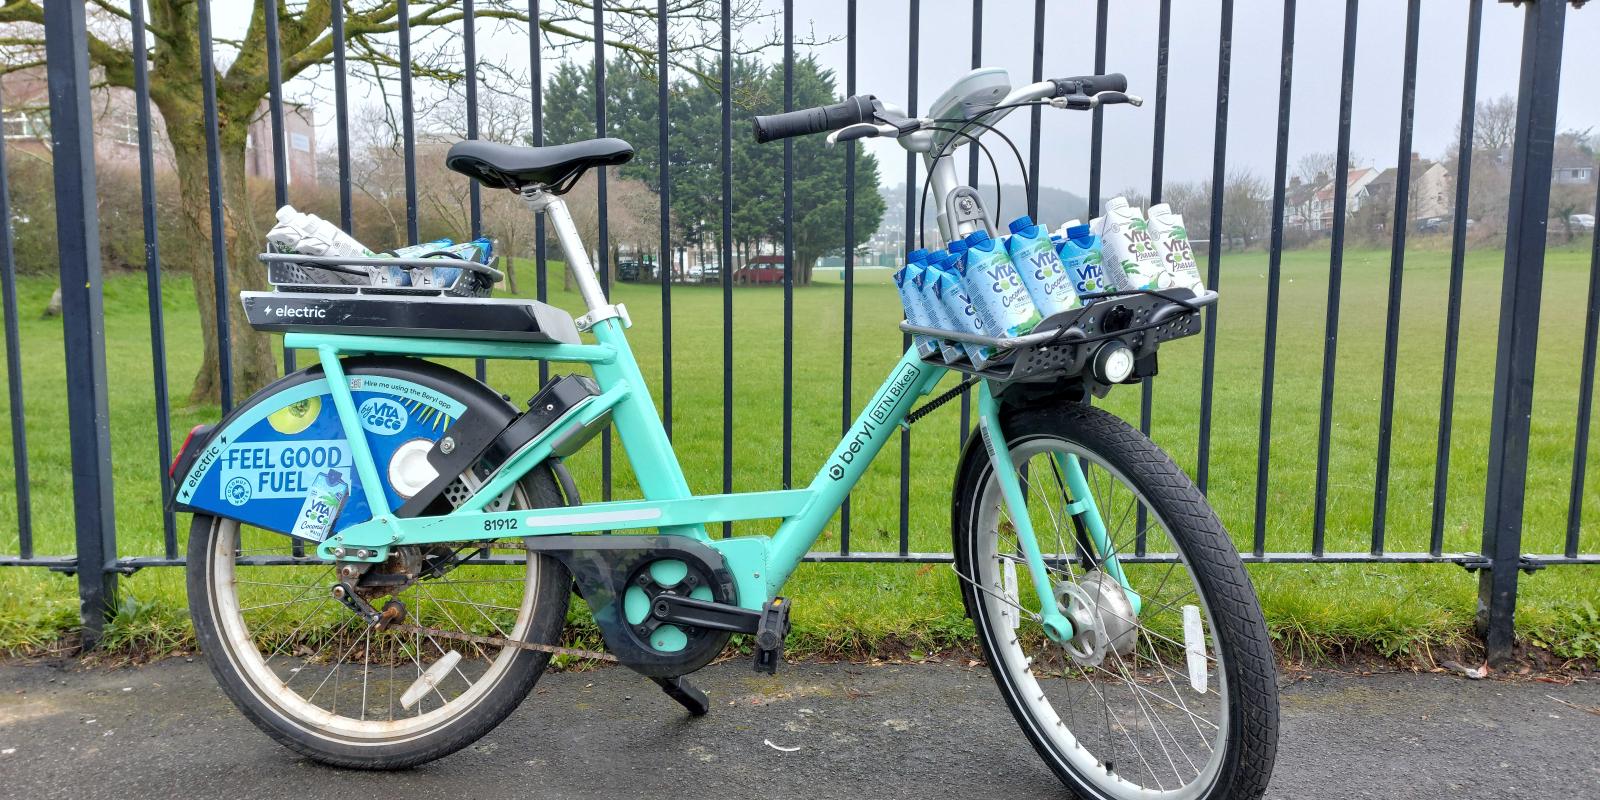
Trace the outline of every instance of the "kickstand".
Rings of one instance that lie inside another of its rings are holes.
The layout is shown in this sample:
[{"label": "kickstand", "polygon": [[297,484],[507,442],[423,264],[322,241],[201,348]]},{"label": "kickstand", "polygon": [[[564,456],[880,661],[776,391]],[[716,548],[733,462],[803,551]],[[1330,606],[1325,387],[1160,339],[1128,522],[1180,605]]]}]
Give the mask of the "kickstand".
[{"label": "kickstand", "polygon": [[685,707],[692,716],[702,716],[708,713],[710,706],[708,697],[705,693],[692,685],[682,676],[675,677],[655,677],[651,679],[660,686],[667,695]]}]

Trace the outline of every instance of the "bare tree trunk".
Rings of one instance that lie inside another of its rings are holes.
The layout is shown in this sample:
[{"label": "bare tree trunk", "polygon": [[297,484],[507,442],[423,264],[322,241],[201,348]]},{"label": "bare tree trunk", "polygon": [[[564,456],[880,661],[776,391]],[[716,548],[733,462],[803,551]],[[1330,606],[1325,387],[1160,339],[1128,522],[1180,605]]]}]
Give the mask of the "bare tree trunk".
[{"label": "bare tree trunk", "polygon": [[[222,145],[224,250],[227,260],[230,355],[235,401],[241,400],[276,377],[277,366],[269,336],[251,329],[238,312],[235,297],[238,291],[266,289],[265,277],[255,256],[261,238],[252,221],[245,181],[243,137],[226,137]],[[210,197],[204,140],[195,126],[172,126],[169,131],[178,169],[180,204],[184,226],[196,242],[210,242]],[[200,319],[203,353],[188,400],[193,405],[219,402],[221,391],[216,275],[212,261],[198,257],[189,264]]]}]

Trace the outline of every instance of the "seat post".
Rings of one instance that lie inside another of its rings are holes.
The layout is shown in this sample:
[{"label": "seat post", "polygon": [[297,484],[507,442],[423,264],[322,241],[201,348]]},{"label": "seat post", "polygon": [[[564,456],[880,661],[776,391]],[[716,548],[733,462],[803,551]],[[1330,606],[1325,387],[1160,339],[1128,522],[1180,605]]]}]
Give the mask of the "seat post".
[{"label": "seat post", "polygon": [[554,229],[566,258],[568,268],[575,280],[588,311],[579,327],[585,328],[603,319],[620,316],[616,308],[609,303],[574,222],[562,198],[544,191],[541,187],[527,187],[520,192],[528,206],[536,213],[545,213]]}]

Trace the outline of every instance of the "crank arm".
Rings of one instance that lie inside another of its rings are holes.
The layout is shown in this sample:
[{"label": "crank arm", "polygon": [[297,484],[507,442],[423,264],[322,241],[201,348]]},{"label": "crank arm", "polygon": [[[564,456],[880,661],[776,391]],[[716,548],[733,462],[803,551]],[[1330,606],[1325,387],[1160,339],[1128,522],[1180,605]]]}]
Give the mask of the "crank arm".
[{"label": "crank arm", "polygon": [[757,633],[763,612],[682,596],[664,594],[657,597],[651,608],[651,616],[659,622],[683,626],[752,634]]}]

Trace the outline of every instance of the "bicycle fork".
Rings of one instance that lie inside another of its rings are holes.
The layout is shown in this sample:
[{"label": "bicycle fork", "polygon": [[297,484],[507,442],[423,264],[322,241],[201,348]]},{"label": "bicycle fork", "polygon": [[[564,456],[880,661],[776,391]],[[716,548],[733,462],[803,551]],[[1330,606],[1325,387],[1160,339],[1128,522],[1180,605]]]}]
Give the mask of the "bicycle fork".
[{"label": "bicycle fork", "polygon": [[[1046,565],[1028,510],[1027,501],[999,419],[999,404],[986,380],[978,386],[980,430],[1040,604],[1040,622],[1051,641],[1066,643],[1078,634],[1055,598],[1055,584]],[[1135,612],[1139,611],[1141,598],[1132,588],[1113,549],[1100,512],[1090,491],[1078,459],[1075,455],[1055,453],[1053,457],[1064,478],[1069,496],[1066,511],[1082,523],[1096,560],[1103,570],[1122,586]]]}]

